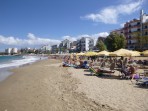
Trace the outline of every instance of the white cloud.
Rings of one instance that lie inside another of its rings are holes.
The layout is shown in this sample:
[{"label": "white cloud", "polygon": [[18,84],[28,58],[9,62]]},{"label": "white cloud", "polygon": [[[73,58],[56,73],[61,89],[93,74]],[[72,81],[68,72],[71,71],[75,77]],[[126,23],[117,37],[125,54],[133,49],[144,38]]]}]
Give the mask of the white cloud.
[{"label": "white cloud", "polygon": [[91,35],[85,34],[80,35],[73,37],[75,36],[63,36],[62,39],[67,39],[71,41],[76,41],[76,40],[81,38],[84,37],[90,37],[94,39],[98,39],[98,37],[106,37],[110,34],[107,32],[100,32],[102,33],[90,34]]},{"label": "white cloud", "polygon": [[102,37],[106,37],[110,34],[107,32],[102,32],[97,34],[99,35],[97,36]]},{"label": "white cloud", "polygon": [[76,37],[68,36],[63,36],[62,39],[67,39],[71,41],[76,41],[78,39]]},{"label": "white cloud", "polygon": [[95,13],[89,14],[83,17],[79,17],[82,19],[91,20],[95,22],[102,22],[106,24],[114,24],[118,23],[118,21],[119,15],[123,15],[130,14],[140,9],[143,2],[142,0],[134,1],[136,0],[129,0],[129,1],[123,4],[119,4],[118,6],[113,6],[107,7],[103,9],[98,13]]},{"label": "white cloud", "polygon": [[26,36],[29,38],[25,39],[21,39],[13,37],[5,37],[1,35],[0,36],[0,43],[6,45],[10,45],[21,46],[25,46],[23,47],[28,46],[36,46],[45,45],[49,44],[52,45],[60,43],[60,42],[61,41],[52,39],[44,38],[36,37],[34,34],[30,33]]},{"label": "white cloud", "polygon": [[[7,37],[0,35],[0,44],[1,46],[12,47],[10,46],[15,47],[13,46],[18,47],[40,47],[44,45],[48,45],[51,46],[57,44],[58,44],[62,41],[60,40],[46,38],[38,37],[31,33],[28,33],[27,37],[26,39],[22,39],[14,37],[13,36]],[[84,37],[91,37],[95,40],[99,39],[97,38],[101,36],[101,37],[105,37],[109,35],[107,32],[100,32],[102,33],[92,34],[91,35],[85,34],[80,35],[73,37],[75,36],[63,36],[62,39],[65,40],[63,39],[68,39],[72,41],[76,41],[76,40],[81,38]]]},{"label": "white cloud", "polygon": [[1,35],[0,36],[0,42],[1,44],[10,45],[16,45],[20,44],[21,41],[22,43],[21,39],[15,38],[11,36],[9,37],[5,37]]},{"label": "white cloud", "polygon": [[122,28],[123,28],[125,23],[121,23],[120,26]]}]

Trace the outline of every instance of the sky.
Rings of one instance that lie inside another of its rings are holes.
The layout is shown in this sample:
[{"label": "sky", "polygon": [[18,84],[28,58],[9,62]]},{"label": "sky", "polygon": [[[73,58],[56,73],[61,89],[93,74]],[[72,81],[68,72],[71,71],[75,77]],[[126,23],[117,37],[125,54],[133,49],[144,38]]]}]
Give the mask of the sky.
[{"label": "sky", "polygon": [[5,49],[10,47],[25,48],[25,47],[38,48],[42,46],[47,44],[51,45],[58,44],[63,40],[67,38],[73,41],[78,39],[84,36],[85,37],[90,36],[96,38],[100,36],[105,37],[109,35],[110,31],[123,27],[124,23],[135,18],[139,18],[140,14],[140,10],[143,9],[148,15],[148,0],[0,0],[0,51],[4,51]]}]

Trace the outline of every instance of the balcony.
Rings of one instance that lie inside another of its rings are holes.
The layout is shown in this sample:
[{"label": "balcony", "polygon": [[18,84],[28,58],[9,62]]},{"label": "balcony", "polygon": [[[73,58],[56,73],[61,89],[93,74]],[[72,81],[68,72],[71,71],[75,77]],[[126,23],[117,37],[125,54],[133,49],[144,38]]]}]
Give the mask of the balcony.
[{"label": "balcony", "polygon": [[128,39],[132,39],[131,35],[130,37],[129,35]]},{"label": "balcony", "polygon": [[130,27],[133,28],[140,28],[140,24],[138,27],[138,25],[134,25]]}]

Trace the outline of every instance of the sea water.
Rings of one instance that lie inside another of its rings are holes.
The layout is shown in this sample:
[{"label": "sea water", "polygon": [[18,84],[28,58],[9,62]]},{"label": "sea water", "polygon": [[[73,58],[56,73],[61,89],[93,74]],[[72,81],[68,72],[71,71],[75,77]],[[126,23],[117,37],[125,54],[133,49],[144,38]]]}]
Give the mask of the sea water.
[{"label": "sea water", "polygon": [[28,55],[30,56],[27,55],[23,56],[18,55],[16,56],[0,56],[0,81],[4,80],[6,78],[13,73],[9,71],[10,69],[21,66],[26,64],[30,64],[37,61],[41,59],[41,57],[39,56],[32,56]]}]

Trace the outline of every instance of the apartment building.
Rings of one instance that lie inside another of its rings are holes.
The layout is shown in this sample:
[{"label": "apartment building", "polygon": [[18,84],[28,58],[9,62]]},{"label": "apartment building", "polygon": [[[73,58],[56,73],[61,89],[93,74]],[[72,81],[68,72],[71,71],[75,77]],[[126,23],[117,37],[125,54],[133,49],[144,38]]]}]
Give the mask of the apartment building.
[{"label": "apartment building", "polygon": [[[145,11],[141,10],[140,15],[141,16],[137,19],[134,19],[129,21],[125,23],[123,28],[117,29],[112,31],[111,33],[123,34],[125,37],[127,42],[126,47],[127,49],[131,50],[140,49],[140,44],[144,50],[145,49],[148,49],[148,15],[143,12]],[[139,43],[140,40],[137,39],[140,39],[142,37],[144,38],[142,38],[144,42],[143,43]],[[142,44],[144,44],[144,48],[142,45]]]},{"label": "apartment building", "polygon": [[121,29],[116,29],[110,32],[112,33],[116,33],[120,35],[121,33],[122,35],[124,31],[123,28],[119,28]]},{"label": "apartment building", "polygon": [[[147,49],[148,49],[148,19],[146,19],[147,21],[145,21],[142,25],[142,35],[144,39],[145,43],[144,47],[142,48],[146,50]],[[147,16],[148,18],[148,15]]]},{"label": "apartment building", "polygon": [[137,41],[136,37],[138,33],[141,33],[141,23],[140,19],[134,19],[130,21],[125,23],[124,26],[124,31],[123,31],[125,38],[126,36],[127,43],[126,48],[131,50],[135,49],[138,45],[137,46]]},{"label": "apartment building", "polygon": [[58,53],[59,49],[59,45],[52,45],[51,48],[51,53],[54,54]]},{"label": "apartment building", "polygon": [[83,37],[77,41],[77,51],[81,52],[82,51],[86,51],[93,50],[94,46],[94,44],[95,44],[93,39],[90,37]]},{"label": "apartment building", "polygon": [[12,54],[17,54],[18,53],[18,49],[16,48],[7,48],[6,50],[5,48],[5,53],[9,55]]},{"label": "apartment building", "polygon": [[70,40],[66,39],[62,41],[59,45],[59,53],[68,53],[71,47],[71,43],[72,43]]},{"label": "apartment building", "polygon": [[72,43],[71,41],[70,48],[70,52],[76,52],[76,49],[77,41],[73,41]]}]

